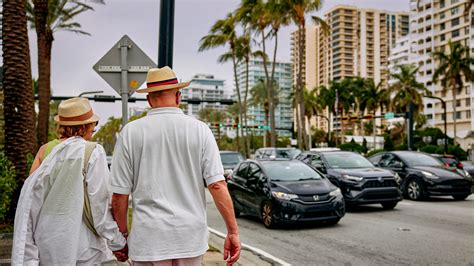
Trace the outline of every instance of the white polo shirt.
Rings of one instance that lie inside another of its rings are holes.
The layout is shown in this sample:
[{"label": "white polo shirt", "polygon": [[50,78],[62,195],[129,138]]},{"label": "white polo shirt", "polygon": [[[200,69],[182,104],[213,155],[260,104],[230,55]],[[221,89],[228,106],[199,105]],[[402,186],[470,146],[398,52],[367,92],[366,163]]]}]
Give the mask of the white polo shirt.
[{"label": "white polo shirt", "polygon": [[210,184],[224,179],[223,174],[223,169],[218,148],[212,132],[206,124],[186,115],[178,108],[158,108],[150,110],[147,116],[127,124],[122,130],[115,148],[112,164],[111,190],[117,194],[132,194],[133,221],[129,241],[129,257],[135,261],[154,261],[177,258],[195,257],[204,254],[208,247],[208,230],[207,225],[204,183]]}]

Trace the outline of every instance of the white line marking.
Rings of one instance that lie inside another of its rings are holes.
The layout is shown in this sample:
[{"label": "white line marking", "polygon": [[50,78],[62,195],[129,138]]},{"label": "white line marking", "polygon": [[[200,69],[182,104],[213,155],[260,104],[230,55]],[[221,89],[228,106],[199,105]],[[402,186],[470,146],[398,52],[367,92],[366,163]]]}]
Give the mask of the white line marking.
[{"label": "white line marking", "polygon": [[414,204],[410,203],[404,202],[399,202],[399,204],[404,205],[411,206]]},{"label": "white line marking", "polygon": [[[292,265],[291,264],[280,259],[258,248],[242,243],[242,247],[247,249],[264,257],[268,259],[273,261],[279,265],[288,266]],[[210,227],[208,227],[209,231],[214,234],[220,237],[225,239],[227,235],[217,230]]]}]

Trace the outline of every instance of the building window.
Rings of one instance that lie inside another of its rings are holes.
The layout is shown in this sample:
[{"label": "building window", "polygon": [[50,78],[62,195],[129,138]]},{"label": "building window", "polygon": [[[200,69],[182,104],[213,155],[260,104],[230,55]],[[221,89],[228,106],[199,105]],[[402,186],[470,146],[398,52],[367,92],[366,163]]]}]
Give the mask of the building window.
[{"label": "building window", "polygon": [[440,19],[444,19],[445,17],[445,12],[441,12],[443,13],[440,13]]},{"label": "building window", "polygon": [[451,0],[451,4],[454,4],[459,2],[459,0]]},{"label": "building window", "polygon": [[443,90],[441,94],[442,94],[442,97],[446,97],[446,90]]},{"label": "building window", "polygon": [[431,114],[429,114],[426,116],[428,120],[429,120],[433,119],[433,115]]},{"label": "building window", "polygon": [[441,34],[440,36],[440,40],[443,41],[445,41],[446,37],[445,39],[445,34]]},{"label": "building window", "polygon": [[428,103],[427,106],[427,108],[432,108],[434,106],[430,103]]},{"label": "building window", "polygon": [[460,32],[458,28],[457,30],[452,31],[452,38],[456,38],[456,37],[460,36]]},{"label": "building window", "polygon": [[460,18],[458,17],[452,20],[451,21],[451,26],[454,27],[460,24]]},{"label": "building window", "polygon": [[[461,119],[462,115],[461,117],[461,113],[462,112],[458,111],[457,110],[455,119]],[[454,112],[453,114],[453,120],[454,118]]]},{"label": "building window", "polygon": [[470,106],[471,102],[471,100],[472,99],[468,98],[466,100],[466,106]]},{"label": "building window", "polygon": [[469,95],[470,95],[470,86],[467,86],[466,89],[466,94]]},{"label": "building window", "polygon": [[468,110],[466,112],[466,118],[471,118],[471,112],[472,111]]},{"label": "building window", "polygon": [[461,105],[461,100],[456,100],[456,107],[460,107]]},{"label": "building window", "polygon": [[451,15],[455,15],[459,13],[459,8],[457,7],[453,7],[455,8],[451,8]]}]

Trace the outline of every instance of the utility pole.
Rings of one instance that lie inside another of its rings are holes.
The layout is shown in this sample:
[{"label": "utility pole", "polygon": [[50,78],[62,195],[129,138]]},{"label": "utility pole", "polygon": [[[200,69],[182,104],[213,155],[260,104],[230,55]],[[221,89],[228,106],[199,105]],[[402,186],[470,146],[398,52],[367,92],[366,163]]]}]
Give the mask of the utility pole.
[{"label": "utility pole", "polygon": [[413,102],[410,102],[409,107],[408,114],[407,119],[408,117],[408,150],[412,151],[413,149],[413,118],[414,106]]},{"label": "utility pole", "polygon": [[445,135],[443,139],[444,146],[444,150],[445,154],[448,154],[448,149],[447,130],[447,121],[446,106],[446,102],[440,97],[428,95],[424,95],[423,97],[429,98],[436,99],[440,101],[442,105],[444,118],[444,135]]},{"label": "utility pole", "polygon": [[174,18],[175,0],[161,0],[160,7],[159,37],[158,58],[158,67],[168,66],[172,69],[173,59],[173,50],[174,28]]}]

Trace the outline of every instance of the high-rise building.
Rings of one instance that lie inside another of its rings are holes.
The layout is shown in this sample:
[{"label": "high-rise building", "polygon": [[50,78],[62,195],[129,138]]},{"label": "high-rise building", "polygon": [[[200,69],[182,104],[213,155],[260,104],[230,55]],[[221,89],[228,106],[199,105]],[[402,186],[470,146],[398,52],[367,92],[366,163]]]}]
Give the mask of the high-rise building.
[{"label": "high-rise building", "polygon": [[224,80],[219,79],[215,79],[214,75],[204,74],[197,74],[193,76],[190,82],[190,85],[182,90],[182,99],[187,100],[199,100],[204,101],[199,103],[188,103],[186,109],[186,113],[197,118],[200,110],[207,107],[220,110],[224,110],[226,107],[226,105],[222,105],[218,102],[204,102],[207,100],[214,101],[218,101],[224,99],[230,99],[231,95],[225,91],[224,84]]},{"label": "high-rise building", "polygon": [[[453,103],[453,98],[451,89],[443,90],[440,84],[433,83],[432,79],[438,63],[433,60],[432,55],[433,51],[443,51],[449,54],[448,41],[457,42],[469,47],[470,57],[474,51],[474,45],[473,40],[474,34],[473,27],[470,22],[473,16],[472,11],[466,13],[465,10],[468,0],[411,0],[410,5],[410,39],[410,43],[412,54],[411,62],[420,68],[417,75],[417,80],[425,85],[426,88],[434,95],[442,98],[446,101],[447,115],[448,135],[453,137],[454,133],[453,119],[456,115],[456,120],[457,137],[465,137],[470,131],[474,130],[471,103],[474,94],[472,90],[472,83],[466,83],[463,89],[456,94],[456,103]],[[428,124],[438,127],[442,129],[444,122],[443,108],[440,102],[434,99],[424,98],[424,111],[428,119]],[[453,104],[456,104],[456,114],[453,111]]]},{"label": "high-rise building", "polygon": [[[275,123],[277,130],[277,134],[280,136],[290,137],[293,124],[293,111],[291,99],[292,87],[292,68],[291,63],[276,61],[274,78],[279,87],[278,104],[275,108]],[[263,60],[254,58],[249,61],[249,84],[248,99],[250,99],[250,90],[260,81],[266,81]],[[256,106],[249,105],[248,110],[248,126],[254,126],[265,125],[265,113],[264,114],[263,104]],[[245,64],[239,64],[237,70],[237,77],[242,99],[243,100],[246,87],[246,68]],[[269,73],[272,68],[272,62],[267,63]],[[258,134],[262,134],[264,129],[255,129]],[[234,95],[235,101],[237,97]]]},{"label": "high-rise building", "polygon": [[[389,63],[388,68],[390,74],[399,72],[399,66],[411,64],[411,58],[412,58],[410,46],[410,34],[397,40],[395,46],[391,50],[389,58]],[[388,81],[389,86],[396,82],[391,76]]]},{"label": "high-rise building", "polygon": [[[303,61],[303,82],[309,90],[322,85],[328,86],[330,82],[352,77],[372,78],[377,83],[382,82],[385,86],[389,78],[388,65],[388,58],[391,50],[395,45],[397,39],[409,34],[409,14],[404,12],[392,12],[381,10],[359,8],[354,6],[338,5],[325,13],[325,20],[330,28],[329,34],[325,33],[320,26],[311,26],[307,28],[304,40],[305,50]],[[297,79],[299,57],[298,50],[299,40],[297,31],[292,34],[292,55],[294,83]],[[317,117],[311,124],[327,131],[327,124],[325,118]],[[325,116],[327,117],[327,110]]]}]

